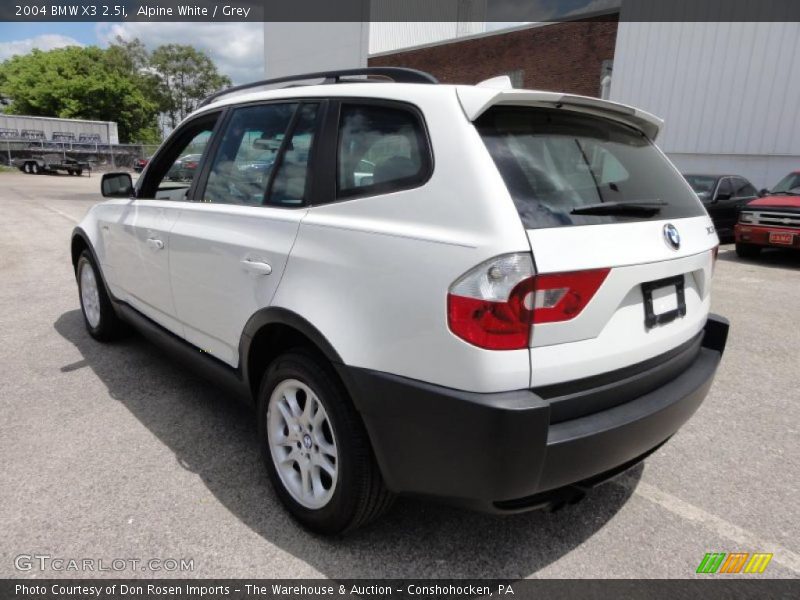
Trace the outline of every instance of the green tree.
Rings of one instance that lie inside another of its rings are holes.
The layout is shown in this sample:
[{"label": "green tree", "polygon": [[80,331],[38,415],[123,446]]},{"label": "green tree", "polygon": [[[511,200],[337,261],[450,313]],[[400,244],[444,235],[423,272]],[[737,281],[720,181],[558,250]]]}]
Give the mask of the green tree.
[{"label": "green tree", "polygon": [[169,44],[157,47],[150,56],[149,63],[150,69],[159,76],[159,109],[166,115],[169,125],[173,128],[194,109],[200,100],[217,90],[231,85],[231,81],[227,76],[220,74],[212,60],[204,53],[189,45]]},{"label": "green tree", "polygon": [[157,120],[159,107],[153,97],[145,92],[137,68],[123,60],[125,53],[119,50],[105,50],[95,47],[84,48],[73,46],[44,52],[36,50],[26,55],[18,55],[0,64],[0,95],[9,100],[6,113],[117,121],[121,142],[153,142],[159,139]]}]

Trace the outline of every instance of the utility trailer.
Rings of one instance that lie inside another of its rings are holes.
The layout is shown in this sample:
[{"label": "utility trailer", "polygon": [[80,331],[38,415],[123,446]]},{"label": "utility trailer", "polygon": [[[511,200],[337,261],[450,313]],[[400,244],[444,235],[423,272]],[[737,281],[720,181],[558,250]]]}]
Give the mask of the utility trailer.
[{"label": "utility trailer", "polygon": [[33,156],[28,158],[16,159],[13,164],[22,171],[28,174],[55,173],[63,171],[70,175],[81,176],[84,171],[89,172],[91,169],[90,163],[86,162],[64,157],[59,154],[45,154],[47,155]]}]

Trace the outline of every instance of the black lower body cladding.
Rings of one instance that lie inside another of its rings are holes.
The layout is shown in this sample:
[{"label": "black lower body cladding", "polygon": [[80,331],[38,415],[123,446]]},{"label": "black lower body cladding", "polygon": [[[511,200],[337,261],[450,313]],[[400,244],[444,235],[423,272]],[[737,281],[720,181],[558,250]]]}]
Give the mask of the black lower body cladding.
[{"label": "black lower body cladding", "polygon": [[[554,398],[545,399],[532,390],[487,394],[463,392],[384,373],[336,365],[364,419],[379,464],[388,488],[395,492],[437,497],[478,509],[497,512],[542,506],[542,496],[584,482],[597,482],[635,464],[667,440],[686,422],[701,404],[711,386],[726,343],[729,325],[726,319],[711,314],[699,341],[690,348],[692,356],[680,358],[681,372],[669,374],[669,381],[650,360],[647,369],[637,374],[626,373],[624,388],[649,391],[597,412],[555,422],[551,410]],[[607,381],[596,392],[607,396]],[[649,377],[656,387],[641,388]],[[593,390],[582,389],[581,395],[590,398]],[[674,368],[676,357],[667,362]]]}]

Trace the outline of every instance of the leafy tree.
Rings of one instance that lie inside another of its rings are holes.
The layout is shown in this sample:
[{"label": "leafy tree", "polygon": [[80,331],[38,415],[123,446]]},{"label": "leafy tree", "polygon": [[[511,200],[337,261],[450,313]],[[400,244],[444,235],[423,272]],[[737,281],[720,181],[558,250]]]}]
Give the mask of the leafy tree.
[{"label": "leafy tree", "polygon": [[127,40],[118,35],[106,51],[108,62],[119,70],[137,74],[146,75],[150,65],[150,56],[144,44],[137,37],[132,40]]},{"label": "leafy tree", "polygon": [[148,98],[135,71],[119,61],[119,52],[92,47],[85,48],[74,46],[47,51],[33,50],[30,54],[14,56],[0,65],[0,95],[10,100],[6,113],[113,121],[117,122],[121,140],[125,142],[139,141],[148,142],[157,141],[159,137],[157,123],[158,105],[152,98]]},{"label": "leafy tree", "polygon": [[170,44],[160,46],[153,51],[149,61],[150,69],[157,74],[160,80],[160,109],[167,117],[169,125],[173,128],[194,109],[199,101],[213,92],[230,85],[231,81],[227,76],[220,74],[212,60],[204,53],[189,45]]},{"label": "leafy tree", "polygon": [[229,78],[219,73],[215,64],[207,55],[188,45],[171,44],[160,46],[150,53],[139,39],[128,40],[118,37],[106,50],[95,47],[67,47],[44,52],[36,49],[28,55],[16,56],[0,64],[0,97],[6,104],[3,110],[7,113],[116,121],[122,142],[157,143],[160,139],[158,117],[162,113],[172,129],[207,95],[232,83]]}]

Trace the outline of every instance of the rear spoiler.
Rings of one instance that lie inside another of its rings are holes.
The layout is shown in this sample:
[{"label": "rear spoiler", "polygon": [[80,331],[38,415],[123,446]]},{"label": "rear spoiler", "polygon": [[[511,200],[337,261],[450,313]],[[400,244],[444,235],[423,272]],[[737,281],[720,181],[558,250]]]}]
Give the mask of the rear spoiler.
[{"label": "rear spoiler", "polygon": [[656,139],[663,125],[663,120],[647,112],[626,105],[590,97],[553,92],[509,89],[505,90],[486,87],[457,87],[457,96],[468,119],[473,122],[491,107],[496,105],[556,108],[565,108],[616,120],[635,128],[652,140]]}]

